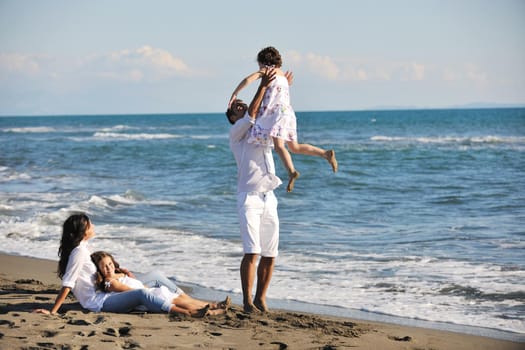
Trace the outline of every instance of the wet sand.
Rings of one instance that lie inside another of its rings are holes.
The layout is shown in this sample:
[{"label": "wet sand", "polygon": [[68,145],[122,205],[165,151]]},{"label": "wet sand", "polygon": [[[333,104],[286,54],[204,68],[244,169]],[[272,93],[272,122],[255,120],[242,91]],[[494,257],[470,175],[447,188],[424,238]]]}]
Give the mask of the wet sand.
[{"label": "wet sand", "polygon": [[0,349],[193,349],[197,348],[212,349],[371,349],[456,350],[512,350],[525,349],[525,343],[521,343],[453,332],[357,320],[281,310],[275,310],[263,315],[245,314],[239,305],[235,305],[224,315],[207,317],[200,319],[149,313],[116,314],[108,313],[94,313],[83,310],[73,296],[67,298],[58,315],[46,315],[31,313],[34,308],[51,308],[60,287],[60,281],[56,275],[56,265],[54,261],[0,254]]}]

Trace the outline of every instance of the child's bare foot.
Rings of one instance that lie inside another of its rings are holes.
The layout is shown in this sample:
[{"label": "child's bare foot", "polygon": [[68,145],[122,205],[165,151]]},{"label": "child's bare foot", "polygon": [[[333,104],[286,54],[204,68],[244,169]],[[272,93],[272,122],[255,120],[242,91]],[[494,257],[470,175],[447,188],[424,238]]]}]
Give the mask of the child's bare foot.
[{"label": "child's bare foot", "polygon": [[231,303],[231,300],[230,296],[227,296],[224,301],[222,301],[218,303],[216,303],[214,307],[211,308],[213,309],[221,309],[226,310],[230,307]]},{"label": "child's bare foot", "polygon": [[332,150],[327,151],[327,156],[326,158],[327,160],[330,164],[334,173],[338,171],[338,165],[335,154],[335,150],[332,149]]},{"label": "child's bare foot", "polygon": [[287,192],[292,192],[293,188],[294,188],[294,184],[296,179],[299,178],[300,174],[298,171],[294,171],[289,174],[289,181],[287,187]]},{"label": "child's bare foot", "polygon": [[196,312],[192,314],[192,316],[197,318],[201,318],[210,314],[210,306],[208,303],[206,306],[202,308],[197,310]]}]

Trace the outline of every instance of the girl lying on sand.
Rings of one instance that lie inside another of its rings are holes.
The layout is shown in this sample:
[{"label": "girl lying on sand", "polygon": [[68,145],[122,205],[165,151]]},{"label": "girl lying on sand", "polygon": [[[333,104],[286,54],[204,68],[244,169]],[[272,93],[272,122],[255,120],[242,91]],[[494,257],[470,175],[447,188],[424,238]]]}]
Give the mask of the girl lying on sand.
[{"label": "girl lying on sand", "polygon": [[[146,288],[142,282],[134,278],[130,277],[121,271],[119,265],[111,254],[101,251],[91,254],[91,259],[96,266],[98,271],[97,276],[97,288],[106,292],[123,292],[135,289]],[[207,315],[216,315],[223,314],[231,304],[231,299],[228,295],[224,301],[217,303],[208,303],[204,301],[192,298],[179,288],[174,293],[164,286],[156,288],[148,288],[148,291],[172,304],[172,311],[190,316],[194,316],[201,317]]]}]

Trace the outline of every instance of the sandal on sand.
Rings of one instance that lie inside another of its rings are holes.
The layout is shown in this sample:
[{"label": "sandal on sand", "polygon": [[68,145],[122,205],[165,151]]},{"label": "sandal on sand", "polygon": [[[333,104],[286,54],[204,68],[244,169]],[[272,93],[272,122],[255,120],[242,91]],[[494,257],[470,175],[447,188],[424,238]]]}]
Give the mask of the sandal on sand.
[{"label": "sandal on sand", "polygon": [[292,192],[292,191],[294,187],[295,180],[299,178],[300,174],[298,171],[294,171],[289,174],[289,181],[287,187],[287,192]]}]

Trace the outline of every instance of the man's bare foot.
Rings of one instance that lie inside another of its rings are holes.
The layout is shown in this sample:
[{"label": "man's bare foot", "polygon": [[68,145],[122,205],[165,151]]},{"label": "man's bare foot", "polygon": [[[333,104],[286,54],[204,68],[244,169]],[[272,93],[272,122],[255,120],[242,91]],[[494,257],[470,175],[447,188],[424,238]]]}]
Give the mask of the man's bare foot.
[{"label": "man's bare foot", "polygon": [[244,312],[247,313],[261,313],[261,309],[260,311],[254,304],[245,304],[244,307]]},{"label": "man's bare foot", "polygon": [[269,310],[265,302],[259,301],[255,301],[254,304],[261,312],[265,313],[269,311]]},{"label": "man's bare foot", "polygon": [[327,156],[326,158],[327,160],[330,164],[334,173],[338,171],[338,165],[335,154],[335,150],[332,149],[332,150],[327,151]]},{"label": "man's bare foot", "polygon": [[299,178],[300,174],[299,172],[295,170],[295,171],[290,173],[289,176],[289,181],[287,187],[287,192],[292,192],[292,191],[294,187],[295,180]]}]

